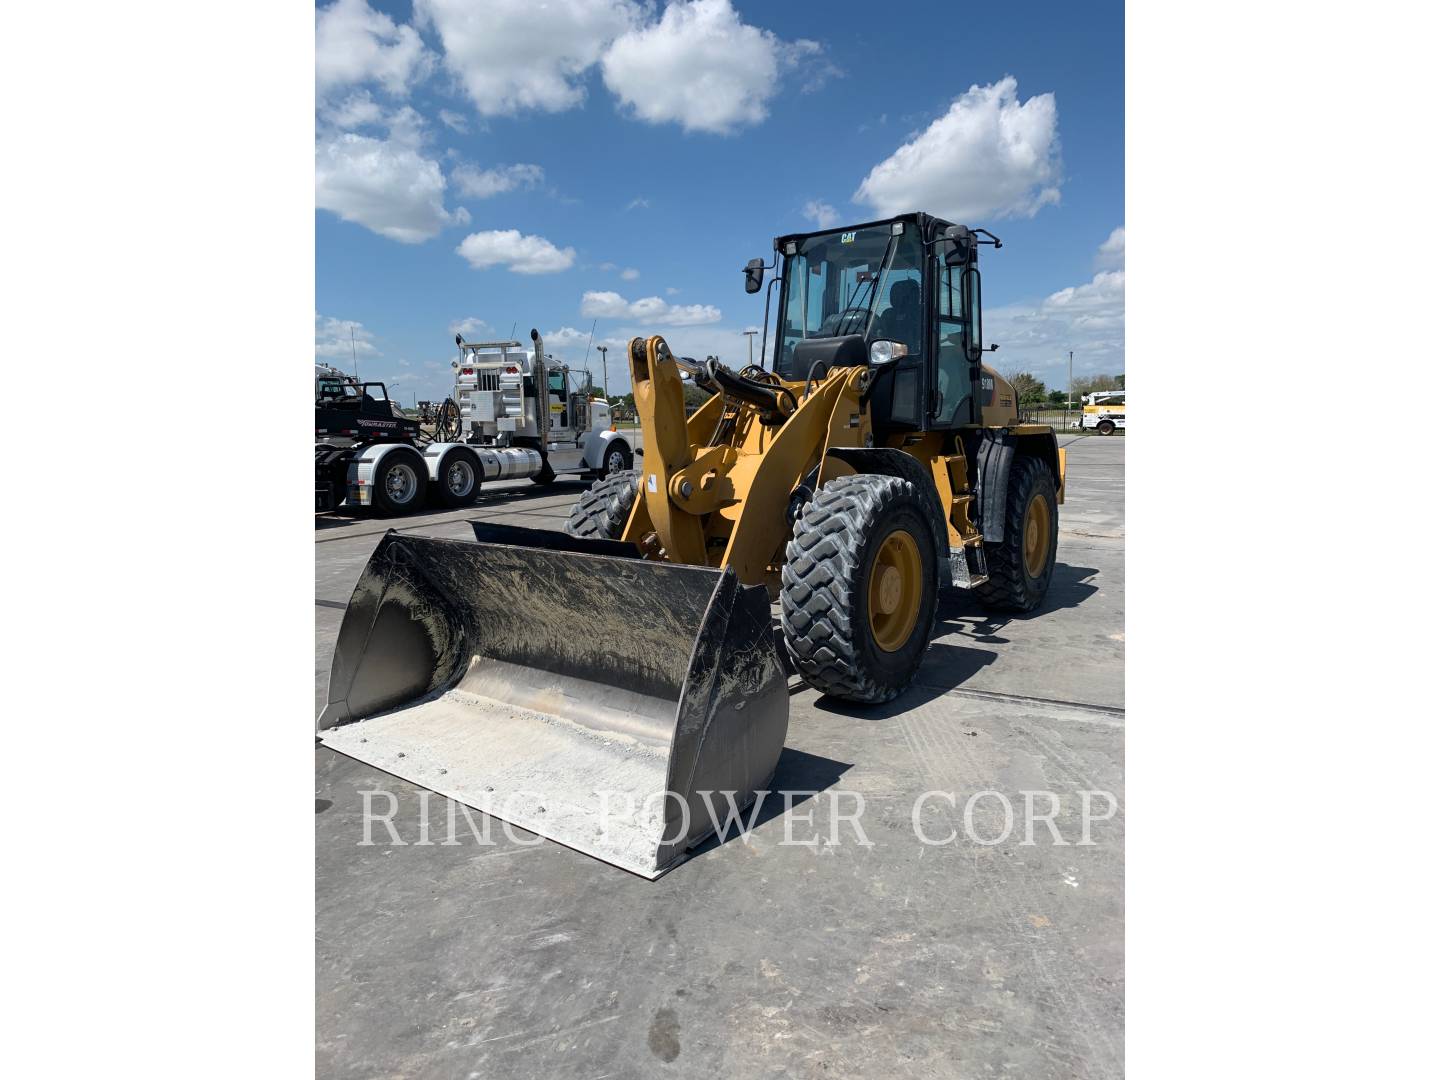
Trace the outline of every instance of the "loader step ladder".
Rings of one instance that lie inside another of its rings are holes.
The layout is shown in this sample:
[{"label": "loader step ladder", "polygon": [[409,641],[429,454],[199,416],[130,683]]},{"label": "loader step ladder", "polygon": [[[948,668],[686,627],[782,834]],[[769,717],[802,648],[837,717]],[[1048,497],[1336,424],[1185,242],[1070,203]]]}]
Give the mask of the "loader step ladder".
[{"label": "loader step ladder", "polygon": [[988,572],[983,545],[977,536],[974,543],[968,543],[959,551],[951,550],[950,558],[953,583],[956,588],[970,590],[988,582]]}]

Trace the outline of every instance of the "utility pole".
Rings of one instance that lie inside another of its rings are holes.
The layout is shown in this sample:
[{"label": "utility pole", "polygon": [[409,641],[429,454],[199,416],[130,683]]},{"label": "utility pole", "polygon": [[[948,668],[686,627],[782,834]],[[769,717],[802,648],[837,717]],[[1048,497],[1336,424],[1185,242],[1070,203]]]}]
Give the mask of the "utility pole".
[{"label": "utility pole", "polygon": [[1066,422],[1068,427],[1068,414],[1070,410],[1073,398],[1073,350],[1070,349],[1067,372],[1067,391]]},{"label": "utility pole", "polygon": [[749,363],[752,367],[754,363],[753,339],[757,331],[751,330],[742,331],[748,339],[749,355]]},{"label": "utility pole", "polygon": [[601,344],[595,347],[600,353],[602,357],[602,377],[604,393],[608,404],[610,400],[608,392],[608,369],[607,358],[608,346]]}]

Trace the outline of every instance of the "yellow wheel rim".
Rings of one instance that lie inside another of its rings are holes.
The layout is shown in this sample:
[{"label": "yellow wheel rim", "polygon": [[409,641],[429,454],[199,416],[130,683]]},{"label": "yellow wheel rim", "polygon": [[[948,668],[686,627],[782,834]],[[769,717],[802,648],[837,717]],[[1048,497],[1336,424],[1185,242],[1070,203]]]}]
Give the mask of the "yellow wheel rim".
[{"label": "yellow wheel rim", "polygon": [[1043,574],[1048,560],[1051,528],[1051,510],[1042,493],[1037,492],[1027,505],[1023,530],[1023,556],[1027,572],[1031,578],[1039,578]]},{"label": "yellow wheel rim", "polygon": [[923,577],[919,550],[915,540],[908,532],[896,529],[881,542],[871,566],[868,594],[868,617],[873,638],[880,649],[887,652],[898,651],[910,637],[918,618]]}]

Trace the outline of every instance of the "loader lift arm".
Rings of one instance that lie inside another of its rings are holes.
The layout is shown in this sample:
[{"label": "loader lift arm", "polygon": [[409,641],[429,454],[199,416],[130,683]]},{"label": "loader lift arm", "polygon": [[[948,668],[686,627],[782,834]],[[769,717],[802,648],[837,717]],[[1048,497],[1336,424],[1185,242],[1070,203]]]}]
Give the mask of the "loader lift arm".
[{"label": "loader lift arm", "polygon": [[[809,387],[748,379],[712,360],[701,366],[674,357],[663,338],[633,339],[628,349],[636,406],[647,448],[639,496],[623,536],[648,554],[671,561],[733,568],[743,584],[773,584],[789,521],[776,507],[785,508],[798,484],[825,461],[825,452],[838,435],[860,425],[860,398],[870,378],[864,367],[835,368]],[[687,420],[684,411],[682,372],[691,373],[697,384],[714,391],[714,396]],[[849,471],[842,463],[826,464],[830,471]]]}]

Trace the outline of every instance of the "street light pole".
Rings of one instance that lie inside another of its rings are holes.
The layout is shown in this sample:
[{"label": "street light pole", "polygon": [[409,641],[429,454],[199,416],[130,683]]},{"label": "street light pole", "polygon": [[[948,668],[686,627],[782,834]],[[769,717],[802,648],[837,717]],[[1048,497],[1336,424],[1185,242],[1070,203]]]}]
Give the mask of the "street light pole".
[{"label": "street light pole", "polygon": [[608,384],[608,374],[607,355],[608,347],[603,344],[596,346],[602,357],[602,381],[607,404],[609,403]]},{"label": "street light pole", "polygon": [[753,339],[757,331],[755,330],[747,330],[743,332],[748,339],[749,357],[749,362],[750,366],[754,366]]},{"label": "street light pole", "polygon": [[1068,413],[1071,407],[1073,399],[1073,350],[1070,350],[1068,363],[1067,374],[1068,381],[1067,390],[1067,399],[1066,422],[1068,425]]}]

